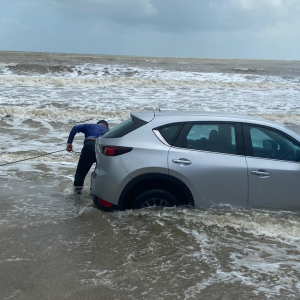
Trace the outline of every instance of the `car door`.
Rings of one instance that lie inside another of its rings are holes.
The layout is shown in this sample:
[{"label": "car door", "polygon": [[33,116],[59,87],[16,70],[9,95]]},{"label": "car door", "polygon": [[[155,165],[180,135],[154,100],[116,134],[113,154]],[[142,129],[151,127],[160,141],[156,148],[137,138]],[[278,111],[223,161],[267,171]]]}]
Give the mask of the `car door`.
[{"label": "car door", "polygon": [[228,204],[234,206],[247,206],[248,187],[247,170],[246,162],[243,150],[242,129],[241,124],[237,123],[215,122],[201,122],[185,124],[174,144],[170,149],[168,157],[169,174],[181,180],[189,187],[193,195],[196,206],[212,206],[222,204]]},{"label": "car door", "polygon": [[246,159],[248,167],[249,187],[249,207],[256,207],[275,208],[284,209],[300,209],[300,147],[299,143],[284,133],[269,127],[254,125],[248,125],[244,124],[243,127],[245,135],[246,153]]}]

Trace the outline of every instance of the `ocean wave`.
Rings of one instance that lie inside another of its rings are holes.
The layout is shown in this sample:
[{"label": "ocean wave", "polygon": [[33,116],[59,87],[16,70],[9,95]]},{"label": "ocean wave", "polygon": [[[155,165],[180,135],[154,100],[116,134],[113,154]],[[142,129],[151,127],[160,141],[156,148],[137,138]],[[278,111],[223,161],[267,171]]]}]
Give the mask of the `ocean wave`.
[{"label": "ocean wave", "polygon": [[[71,153],[71,154],[64,152],[65,155],[57,154],[52,154],[46,155],[48,153],[43,153],[34,151],[30,153],[16,152],[18,153],[7,153],[1,154],[1,161],[0,165],[8,163],[7,164],[7,166],[11,166],[20,161],[22,161],[22,163],[26,163],[43,162],[64,163],[77,163],[79,155],[78,153]],[[46,156],[37,157],[35,157],[40,155],[44,155],[45,155]]]},{"label": "ocean wave", "polygon": [[271,121],[283,124],[291,124],[300,125],[300,114],[292,114],[289,113],[285,114],[251,114],[252,116],[262,118]]},{"label": "ocean wave", "polygon": [[91,64],[87,63],[79,65],[52,65],[44,64],[32,63],[30,64],[0,64],[0,69],[4,74],[12,76],[25,76],[23,75],[32,76],[61,76],[69,78],[79,76],[84,76],[93,78],[97,77],[118,76],[130,77],[141,72],[149,73],[147,71],[136,67],[132,67],[120,65],[107,66],[102,64]]},{"label": "ocean wave", "polygon": [[8,63],[0,62],[0,67],[5,67],[11,65],[16,65],[14,64]]},{"label": "ocean wave", "polygon": [[14,65],[9,65],[5,68],[13,73],[22,75],[23,74],[38,74],[57,73],[62,73],[73,72],[73,68],[68,66],[62,65],[51,65],[31,64],[16,64]]},{"label": "ocean wave", "polygon": [[0,76],[0,83],[7,84],[31,86],[45,86],[68,87],[96,87],[123,87],[127,86],[140,87],[151,87],[174,88],[212,89],[229,89],[252,90],[273,90],[277,89],[292,90],[300,90],[300,85],[293,83],[274,82],[266,81],[259,82],[255,81],[229,81],[207,80],[188,80],[139,78],[121,77],[99,78],[83,78],[49,77],[5,76]]},{"label": "ocean wave", "polygon": [[[78,110],[72,109],[64,110],[57,108],[42,108],[44,109],[16,106],[11,107],[4,107],[0,108],[0,120],[10,120],[16,118],[24,120],[40,120],[53,121],[59,123],[76,123],[85,122],[102,118],[112,122],[116,122],[117,123],[126,119],[130,117],[131,110],[106,111],[100,110]],[[291,124],[300,125],[300,114],[263,114],[251,114],[251,116],[257,117],[283,124]]]},{"label": "ocean wave", "polygon": [[228,70],[233,71],[238,73],[242,73],[249,74],[247,73],[254,74],[260,73],[258,74],[265,73],[269,73],[266,70],[261,68],[261,69],[252,68],[248,67],[235,67],[237,68],[232,68]]},{"label": "ocean wave", "polygon": [[[226,209],[224,208],[196,209],[179,208],[175,209],[163,209],[159,210],[151,209],[144,209],[136,211],[129,210],[127,211],[115,213],[116,218],[119,220],[123,217],[125,223],[128,216],[140,216],[152,218],[165,224],[173,221],[184,220],[188,228],[192,228],[191,224],[197,225],[196,228],[200,228],[202,226],[210,227],[227,228],[241,232],[246,232],[258,236],[264,236],[276,239],[284,243],[300,241],[300,223],[298,213],[292,212],[253,209],[237,208]],[[184,233],[191,234],[193,231],[182,227],[185,225],[177,225],[178,229],[182,230]],[[178,224],[181,222],[175,222]]]},{"label": "ocean wave", "polygon": [[4,107],[0,108],[0,118],[1,120],[18,118],[22,119],[41,120],[54,121],[58,123],[70,123],[77,122],[75,123],[85,122],[96,119],[105,119],[109,121],[124,120],[128,118],[131,112],[127,110],[117,111],[111,111],[89,110],[82,111],[78,110],[64,110],[56,108],[37,109],[33,108],[23,107],[18,106],[16,107]]},{"label": "ocean wave", "polygon": [[[199,222],[207,226],[211,226],[226,227],[234,229],[238,231],[244,231],[255,235],[264,236],[277,239],[284,242],[300,241],[300,231],[299,227],[300,223],[298,218],[293,216],[293,212],[283,212],[279,211],[277,212],[261,210],[249,210],[238,209],[220,215],[218,211],[210,210],[201,214],[201,218],[193,212],[187,214],[189,215],[188,220],[192,220],[195,222]],[[289,218],[285,218],[286,214]]]}]

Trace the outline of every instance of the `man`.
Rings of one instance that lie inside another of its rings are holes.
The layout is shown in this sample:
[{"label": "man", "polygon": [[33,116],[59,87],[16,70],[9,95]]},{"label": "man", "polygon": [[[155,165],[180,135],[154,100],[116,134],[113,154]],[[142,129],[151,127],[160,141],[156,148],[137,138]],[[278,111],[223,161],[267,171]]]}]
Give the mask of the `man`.
[{"label": "man", "polygon": [[85,135],[84,145],[82,149],[77,168],[74,180],[74,186],[76,195],[81,193],[84,183],[85,178],[91,167],[96,161],[95,150],[95,142],[98,137],[102,135],[109,130],[108,124],[105,120],[101,120],[96,124],[82,124],[74,126],[71,131],[68,138],[67,143],[66,151],[70,152],[73,151],[72,143],[75,136],[78,132],[84,133]]}]

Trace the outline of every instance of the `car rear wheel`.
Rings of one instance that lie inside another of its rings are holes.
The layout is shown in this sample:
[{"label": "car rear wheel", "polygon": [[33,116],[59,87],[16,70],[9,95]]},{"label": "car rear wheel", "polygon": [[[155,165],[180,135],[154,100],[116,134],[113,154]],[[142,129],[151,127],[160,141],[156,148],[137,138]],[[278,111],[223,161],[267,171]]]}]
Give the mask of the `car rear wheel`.
[{"label": "car rear wheel", "polygon": [[171,207],[179,205],[179,202],[177,198],[171,193],[167,191],[159,189],[154,189],[147,191],[143,192],[136,197],[133,201],[131,207],[132,209],[136,209],[145,208],[156,206],[163,207]]}]

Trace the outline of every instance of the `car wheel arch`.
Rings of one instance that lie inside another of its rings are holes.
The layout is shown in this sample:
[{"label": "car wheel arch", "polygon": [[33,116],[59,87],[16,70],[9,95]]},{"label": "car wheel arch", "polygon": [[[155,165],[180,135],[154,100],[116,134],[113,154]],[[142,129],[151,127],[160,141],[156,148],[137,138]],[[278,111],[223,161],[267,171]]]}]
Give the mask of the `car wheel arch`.
[{"label": "car wheel arch", "polygon": [[140,175],[132,179],[124,188],[120,196],[118,205],[124,208],[129,208],[130,204],[137,195],[143,191],[148,189],[155,188],[161,188],[165,190],[175,194],[180,197],[180,205],[190,205],[195,206],[194,199],[192,194],[190,190],[186,184],[177,178],[167,174],[155,173],[148,173],[146,174]]}]

